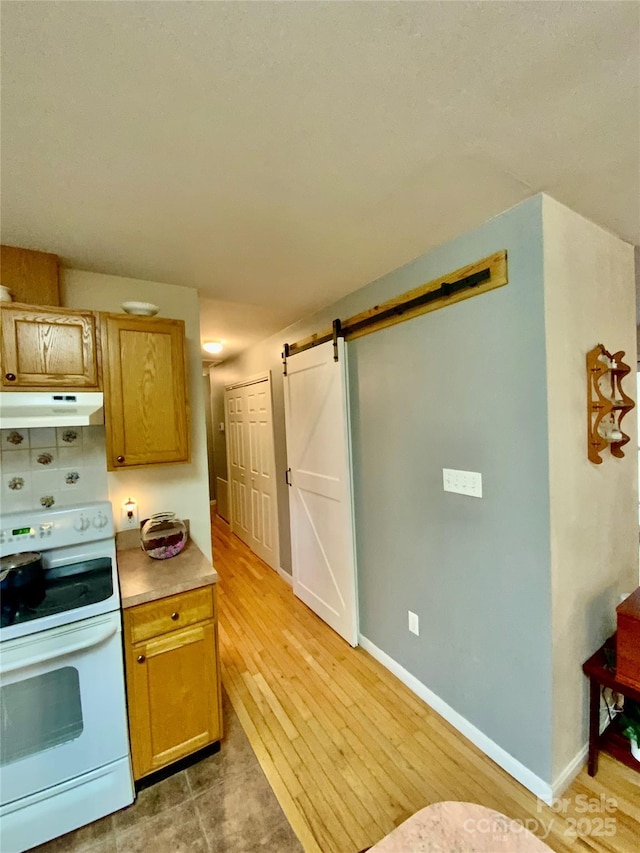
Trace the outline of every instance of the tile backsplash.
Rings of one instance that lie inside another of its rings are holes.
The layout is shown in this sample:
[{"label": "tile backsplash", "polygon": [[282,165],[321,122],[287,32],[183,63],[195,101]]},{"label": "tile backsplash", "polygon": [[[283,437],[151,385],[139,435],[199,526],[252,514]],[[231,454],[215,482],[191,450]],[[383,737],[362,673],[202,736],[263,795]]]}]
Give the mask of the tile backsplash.
[{"label": "tile backsplash", "polygon": [[0,429],[0,467],[1,485],[0,497],[2,513],[54,506],[62,506],[108,499],[105,439],[104,426],[62,427],[49,427],[26,429]]}]

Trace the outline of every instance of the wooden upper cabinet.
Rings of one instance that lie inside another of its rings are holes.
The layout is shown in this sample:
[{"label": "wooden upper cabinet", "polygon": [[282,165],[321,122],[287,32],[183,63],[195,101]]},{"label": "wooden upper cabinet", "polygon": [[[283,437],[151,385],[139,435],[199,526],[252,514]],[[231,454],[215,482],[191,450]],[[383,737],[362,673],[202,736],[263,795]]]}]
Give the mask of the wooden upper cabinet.
[{"label": "wooden upper cabinet", "polygon": [[96,317],[92,312],[58,308],[50,310],[28,305],[4,302],[1,307],[1,371],[0,386],[4,390],[32,388],[98,388],[100,381],[97,354]]},{"label": "wooden upper cabinet", "polygon": [[182,463],[190,461],[190,445],[184,322],[180,320],[159,319],[117,314],[102,314],[102,336],[105,394],[107,450],[107,468],[111,470],[169,463]]},{"label": "wooden upper cabinet", "polygon": [[53,254],[15,247],[2,245],[0,249],[0,277],[2,285],[9,288],[16,302],[45,306],[60,306],[59,269],[59,258]]}]

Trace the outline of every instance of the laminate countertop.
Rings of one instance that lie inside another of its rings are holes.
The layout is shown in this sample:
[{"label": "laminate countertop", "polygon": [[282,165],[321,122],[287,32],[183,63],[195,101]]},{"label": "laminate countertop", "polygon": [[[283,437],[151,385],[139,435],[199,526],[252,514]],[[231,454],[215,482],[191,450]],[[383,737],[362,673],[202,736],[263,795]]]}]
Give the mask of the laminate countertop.
[{"label": "laminate countertop", "polygon": [[181,553],[174,557],[164,560],[156,560],[151,558],[139,547],[116,551],[121,593],[121,605],[123,609],[157,600],[171,595],[217,583],[218,575],[211,563],[194,543],[190,540]]}]

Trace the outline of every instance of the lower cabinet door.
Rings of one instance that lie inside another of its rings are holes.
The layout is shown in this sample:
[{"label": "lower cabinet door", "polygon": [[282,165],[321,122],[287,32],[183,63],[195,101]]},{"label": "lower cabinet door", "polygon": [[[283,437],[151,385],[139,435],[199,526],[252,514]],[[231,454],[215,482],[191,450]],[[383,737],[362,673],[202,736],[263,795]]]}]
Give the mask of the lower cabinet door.
[{"label": "lower cabinet door", "polygon": [[134,777],[138,779],[220,739],[220,731],[216,663],[215,622],[211,620],[130,646],[127,651],[128,693],[132,755]]}]

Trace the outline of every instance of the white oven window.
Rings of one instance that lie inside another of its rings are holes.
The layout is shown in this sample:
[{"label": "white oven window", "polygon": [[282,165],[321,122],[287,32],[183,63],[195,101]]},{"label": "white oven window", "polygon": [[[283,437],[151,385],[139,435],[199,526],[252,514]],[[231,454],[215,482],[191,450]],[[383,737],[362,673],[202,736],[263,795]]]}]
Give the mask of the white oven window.
[{"label": "white oven window", "polygon": [[79,673],[75,667],[65,666],[4,686],[0,695],[1,724],[0,729],[0,765],[4,766],[16,761],[77,739],[84,731]]}]

